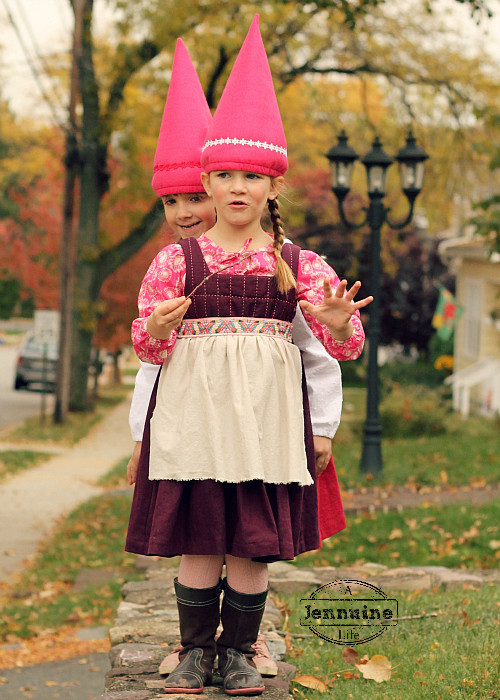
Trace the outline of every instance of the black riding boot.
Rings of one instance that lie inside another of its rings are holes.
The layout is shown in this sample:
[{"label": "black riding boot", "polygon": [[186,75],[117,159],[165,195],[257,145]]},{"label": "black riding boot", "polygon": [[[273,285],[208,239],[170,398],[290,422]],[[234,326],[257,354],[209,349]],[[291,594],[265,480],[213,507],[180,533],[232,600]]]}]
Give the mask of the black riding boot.
[{"label": "black riding boot", "polygon": [[267,590],[257,594],[246,594],[238,592],[231,588],[225,579],[224,584],[224,596],[221,608],[221,619],[223,630],[217,641],[218,657],[218,667],[223,679],[225,692],[229,695],[260,695],[264,690],[264,682],[253,661],[255,651],[252,647],[256,640],[264,611],[267,594]]},{"label": "black riding boot", "polygon": [[164,693],[202,693],[205,685],[209,685],[212,679],[213,665],[217,650],[214,639],[220,619],[219,599],[222,586],[220,581],[216,586],[202,589],[191,588],[180,584],[177,577],[174,581],[179,616],[182,650],[179,654],[180,663],[168,677],[165,683]]}]

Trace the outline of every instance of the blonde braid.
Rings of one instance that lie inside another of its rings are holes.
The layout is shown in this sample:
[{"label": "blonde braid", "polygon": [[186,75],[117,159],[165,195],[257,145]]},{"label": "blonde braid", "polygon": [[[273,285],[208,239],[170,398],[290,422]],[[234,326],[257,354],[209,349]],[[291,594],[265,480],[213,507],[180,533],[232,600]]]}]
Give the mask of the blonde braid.
[{"label": "blonde braid", "polygon": [[273,252],[276,258],[275,276],[277,280],[278,290],[282,293],[286,293],[292,288],[296,288],[296,281],[291,269],[287,263],[282,258],[281,253],[284,242],[285,234],[281,219],[279,212],[279,207],[277,198],[268,200],[268,207],[273,228],[274,236]]}]

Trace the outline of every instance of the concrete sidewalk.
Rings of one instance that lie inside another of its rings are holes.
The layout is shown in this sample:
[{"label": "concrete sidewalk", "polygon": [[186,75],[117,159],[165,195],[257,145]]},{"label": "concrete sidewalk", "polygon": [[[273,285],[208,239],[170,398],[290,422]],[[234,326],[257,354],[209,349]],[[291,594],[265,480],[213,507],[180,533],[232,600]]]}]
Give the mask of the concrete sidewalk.
[{"label": "concrete sidewalk", "polygon": [[131,455],[133,446],[128,424],[129,398],[117,406],[97,425],[91,430],[90,434],[74,447],[58,454],[45,463],[14,476],[0,486],[0,582],[6,582],[22,565],[24,560],[34,553],[39,544],[47,535],[57,518],[67,514],[78,505],[102,491],[96,481],[114,466],[118,460]]}]

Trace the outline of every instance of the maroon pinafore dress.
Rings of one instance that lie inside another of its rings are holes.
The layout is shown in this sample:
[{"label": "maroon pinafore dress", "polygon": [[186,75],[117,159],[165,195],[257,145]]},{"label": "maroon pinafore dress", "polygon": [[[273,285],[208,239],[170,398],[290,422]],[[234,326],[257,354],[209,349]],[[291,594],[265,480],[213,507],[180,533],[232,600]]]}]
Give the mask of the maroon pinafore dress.
[{"label": "maroon pinafore dress", "polygon": [[[300,553],[318,548],[320,544],[318,525],[318,503],[316,483],[306,486],[290,483],[268,483],[258,480],[230,483],[207,479],[180,481],[165,479],[149,480],[150,419],[156,403],[157,381],[151,399],[147,417],[125,548],[132,553],[170,557],[183,554],[200,555],[229,555],[267,562],[292,559]],[[269,318],[292,322],[296,309],[295,288],[284,294],[278,291],[274,276],[260,275],[233,275],[218,273],[202,284],[193,295],[191,304],[184,318],[193,319],[220,317]],[[185,295],[189,294],[210,272],[195,238],[180,241],[186,260]],[[304,374],[302,380],[304,403],[304,432],[308,471],[315,481],[315,455]],[[284,244],[282,256],[297,276],[300,248],[290,244]],[[221,421],[231,406],[221,407]],[[286,439],[286,424],[277,439]]]}]

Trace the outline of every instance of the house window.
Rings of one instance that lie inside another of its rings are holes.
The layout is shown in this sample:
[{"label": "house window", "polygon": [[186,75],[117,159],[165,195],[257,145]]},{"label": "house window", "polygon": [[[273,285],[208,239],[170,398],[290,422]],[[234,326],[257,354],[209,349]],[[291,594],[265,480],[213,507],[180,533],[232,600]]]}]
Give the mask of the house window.
[{"label": "house window", "polygon": [[474,278],[466,278],[464,281],[464,289],[463,302],[464,306],[463,323],[463,351],[466,356],[471,359],[476,359],[479,354],[480,328],[480,322],[482,311],[481,303],[482,293],[481,282]]}]

